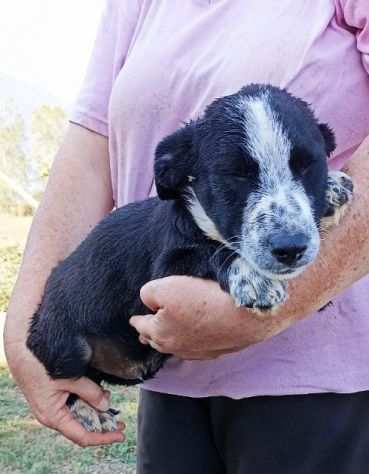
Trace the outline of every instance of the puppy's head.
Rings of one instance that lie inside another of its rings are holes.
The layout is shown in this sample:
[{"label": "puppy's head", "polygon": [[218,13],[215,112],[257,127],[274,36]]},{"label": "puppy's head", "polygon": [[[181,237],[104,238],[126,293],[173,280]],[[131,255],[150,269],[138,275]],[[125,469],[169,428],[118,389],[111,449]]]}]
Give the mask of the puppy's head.
[{"label": "puppy's head", "polygon": [[155,177],[158,194],[161,199],[183,199],[198,225],[208,237],[223,242],[265,275],[275,278],[291,278],[314,260],[319,250],[319,221],[325,211],[325,194],[327,182],[327,156],[335,149],[334,136],[326,124],[319,124],[306,103],[283,90],[270,86],[252,85],[241,89],[238,93],[218,99],[207,108],[203,117],[190,123],[161,142],[157,148],[155,164]]}]

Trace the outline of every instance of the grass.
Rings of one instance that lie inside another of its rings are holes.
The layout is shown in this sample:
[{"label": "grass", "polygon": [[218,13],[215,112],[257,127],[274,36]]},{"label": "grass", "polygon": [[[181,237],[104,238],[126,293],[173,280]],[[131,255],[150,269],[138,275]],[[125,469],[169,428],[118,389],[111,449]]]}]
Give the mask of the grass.
[{"label": "grass", "polygon": [[104,447],[82,449],[65,440],[61,435],[41,426],[32,416],[22,395],[16,387],[7,370],[0,368],[0,473],[5,474],[51,474],[56,473],[87,474],[118,473],[123,474],[134,473],[136,442],[135,428],[136,424],[137,400],[137,389],[124,389],[124,395],[122,388],[112,388],[112,406],[121,410],[122,416],[127,425],[125,443]]},{"label": "grass", "polygon": [[[135,472],[134,466],[136,454],[136,435],[137,389],[133,388],[129,389],[110,387],[112,394],[112,406],[120,410],[123,418],[127,426],[125,443],[105,447],[81,449],[66,440],[59,434],[41,426],[33,417],[22,395],[15,385],[8,371],[0,368],[0,474],[106,474],[110,473],[131,474]],[[12,287],[13,287],[21,260],[22,248],[19,236],[14,235],[13,242],[0,245],[0,312],[6,311]],[[10,242],[10,238],[5,241]]]},{"label": "grass", "polygon": [[10,245],[12,246],[0,247],[0,311],[6,312],[9,300],[10,293],[15,282],[19,266],[21,261],[22,251],[19,245]]}]

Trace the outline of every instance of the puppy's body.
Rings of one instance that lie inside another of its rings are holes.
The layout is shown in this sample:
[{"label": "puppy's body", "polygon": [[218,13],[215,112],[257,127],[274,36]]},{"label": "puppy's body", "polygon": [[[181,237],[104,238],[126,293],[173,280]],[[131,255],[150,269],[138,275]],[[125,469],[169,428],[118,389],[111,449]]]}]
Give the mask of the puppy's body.
[{"label": "puppy's body", "polygon": [[[53,378],[68,378],[86,375],[99,383],[103,380],[114,383],[133,384],[153,376],[168,357],[140,343],[136,332],[128,323],[132,315],[149,313],[139,298],[140,288],[148,281],[170,275],[189,275],[218,281],[223,289],[229,292],[237,305],[264,311],[274,309],[286,300],[287,280],[298,274],[313,262],[319,250],[319,227],[325,215],[334,216],[351,197],[353,183],[341,172],[328,173],[327,156],[334,150],[334,136],[326,125],[318,123],[307,105],[284,91],[270,86],[252,85],[233,95],[216,100],[207,109],[203,117],[187,125],[162,141],[157,148],[155,160],[155,180],[159,197],[128,205],[111,213],[90,234],[73,253],[54,269],[47,282],[43,299],[33,319],[27,344]],[[92,414],[86,421],[86,409],[82,401],[71,398],[72,410],[88,429],[112,429],[114,416]],[[90,421],[100,418],[100,428]]]},{"label": "puppy's body", "polygon": [[33,350],[46,366],[52,378],[80,377],[87,372],[94,379],[99,377],[95,369],[101,372],[100,377],[109,382],[129,384],[137,383],[154,374],[163,363],[165,358],[149,347],[139,343],[136,332],[127,322],[133,314],[145,314],[149,311],[142,303],[139,296],[140,288],[148,281],[170,275],[191,275],[216,280],[220,260],[228,251],[217,251],[219,243],[209,240],[196,225],[189,212],[182,204],[175,201],[161,201],[156,197],[141,202],[131,204],[113,212],[102,221],[64,262],[54,269],[46,285],[44,298],[31,326],[30,335]]}]

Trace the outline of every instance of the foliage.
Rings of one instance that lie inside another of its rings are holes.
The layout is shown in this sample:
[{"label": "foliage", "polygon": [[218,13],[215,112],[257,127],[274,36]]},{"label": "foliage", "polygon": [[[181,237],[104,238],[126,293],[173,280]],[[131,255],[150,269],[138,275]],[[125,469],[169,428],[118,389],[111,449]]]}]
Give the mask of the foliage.
[{"label": "foliage", "polygon": [[[0,111],[0,170],[13,179],[21,186],[26,186],[27,178],[27,170],[26,157],[24,149],[25,141],[25,126],[23,118],[12,108],[11,103],[7,103]],[[12,190],[0,183],[0,203],[4,203],[12,201],[16,198]]]},{"label": "foliage", "polygon": [[[91,448],[83,450],[71,444],[60,435],[40,426],[33,418],[26,403],[6,370],[0,368],[0,473],[5,474],[13,473],[18,474],[100,474],[109,473],[134,474],[134,467],[136,452],[136,438],[137,388],[124,389],[119,387],[112,387],[112,406],[120,410],[123,418],[127,426],[125,443],[96,448]],[[16,245],[0,248],[0,311],[6,310],[10,293],[21,261],[21,247]]]},{"label": "foliage", "polygon": [[5,474],[11,473],[28,474],[47,474],[60,473],[87,474],[107,472],[111,473],[130,474],[134,473],[133,463],[135,462],[135,424],[137,405],[137,389],[126,389],[123,395],[121,388],[112,388],[114,405],[121,410],[122,416],[127,425],[126,436],[127,442],[104,447],[82,449],[71,444],[60,435],[41,426],[34,420],[21,394],[17,389],[8,372],[0,369],[0,473]]},{"label": "foliage", "polygon": [[15,282],[21,260],[22,252],[19,246],[16,245],[8,247],[0,247],[0,312],[6,312],[9,300],[10,294]]},{"label": "foliage", "polygon": [[[35,197],[39,197],[45,186],[51,164],[60,144],[66,129],[67,119],[66,113],[60,106],[44,105],[34,110],[28,122],[21,116],[12,102],[8,101],[0,109],[0,171],[13,180],[25,192]],[[0,208],[8,211],[25,201],[15,187],[10,188],[8,183],[0,180]]]},{"label": "foliage", "polygon": [[33,112],[31,120],[31,150],[30,159],[33,164],[37,165],[37,169],[39,177],[47,177],[48,175],[52,160],[56,153],[64,135],[67,121],[67,117],[65,111],[61,108],[57,106],[44,105]]}]

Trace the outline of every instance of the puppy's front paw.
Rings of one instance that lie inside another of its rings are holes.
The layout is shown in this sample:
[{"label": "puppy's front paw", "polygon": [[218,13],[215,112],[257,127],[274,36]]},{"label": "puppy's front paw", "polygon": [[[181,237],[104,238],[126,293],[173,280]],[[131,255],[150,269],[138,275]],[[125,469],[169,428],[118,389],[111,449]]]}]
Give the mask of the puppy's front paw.
[{"label": "puppy's front paw", "polygon": [[343,216],[348,204],[352,199],[354,187],[352,179],[346,174],[340,171],[330,171],[328,175],[328,185],[326,195],[326,200],[327,208],[322,222],[325,229],[337,225]]},{"label": "puppy's front paw", "polygon": [[229,273],[229,287],[230,293],[234,300],[237,306],[242,306],[253,309],[258,312],[274,310],[287,299],[287,282],[285,281],[268,279],[249,266],[244,260],[238,258],[231,265]]},{"label": "puppy's front paw", "polygon": [[117,431],[117,416],[119,413],[117,410],[111,409],[105,412],[100,412],[79,398],[69,404],[69,408],[74,418],[89,432],[112,432]]}]

